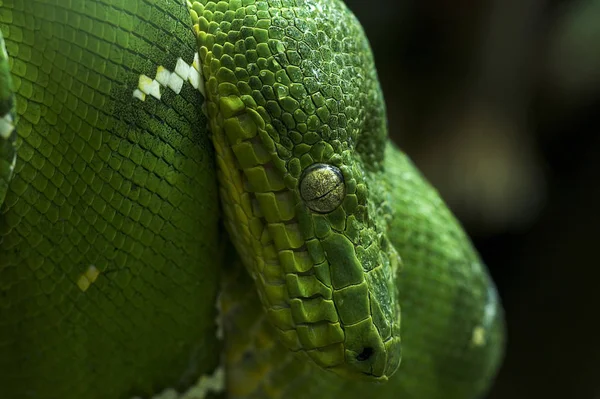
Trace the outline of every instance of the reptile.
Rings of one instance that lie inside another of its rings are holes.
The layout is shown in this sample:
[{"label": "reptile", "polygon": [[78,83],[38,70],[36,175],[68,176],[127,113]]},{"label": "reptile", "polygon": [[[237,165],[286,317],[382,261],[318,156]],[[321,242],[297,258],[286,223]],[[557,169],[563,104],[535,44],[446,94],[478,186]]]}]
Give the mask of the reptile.
[{"label": "reptile", "polygon": [[385,103],[368,41],[357,18],[338,0],[237,0],[221,1],[139,0],[0,0],[0,326],[0,398],[309,398],[478,398],[486,395],[502,361],[505,342],[503,310],[493,282],[467,235],[437,193],[388,136]]}]

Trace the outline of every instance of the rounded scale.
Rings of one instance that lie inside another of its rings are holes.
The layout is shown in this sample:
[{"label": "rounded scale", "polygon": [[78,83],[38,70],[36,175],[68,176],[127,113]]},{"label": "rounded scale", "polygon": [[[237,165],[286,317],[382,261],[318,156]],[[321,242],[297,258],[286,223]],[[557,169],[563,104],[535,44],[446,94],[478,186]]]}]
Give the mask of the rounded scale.
[{"label": "rounded scale", "polygon": [[321,213],[328,213],[333,211],[341,204],[345,197],[346,192],[346,188],[342,172],[336,167],[332,165],[321,163],[315,163],[307,168],[302,175],[300,182],[300,194],[307,207],[316,212]]}]

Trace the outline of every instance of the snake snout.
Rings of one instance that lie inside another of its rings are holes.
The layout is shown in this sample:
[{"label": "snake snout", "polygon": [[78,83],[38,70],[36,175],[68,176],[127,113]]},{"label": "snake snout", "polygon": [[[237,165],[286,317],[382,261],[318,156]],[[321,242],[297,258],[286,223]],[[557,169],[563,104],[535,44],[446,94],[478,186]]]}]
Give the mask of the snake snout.
[{"label": "snake snout", "polygon": [[[396,337],[392,337],[386,341],[382,341],[373,324],[369,326],[365,324],[361,333],[355,335],[355,331],[350,325],[346,330],[347,335],[346,350],[346,364],[336,371],[341,374],[349,374],[358,375],[364,378],[381,382],[385,381],[398,369],[400,362],[400,339]],[[367,333],[369,329],[373,333]]]}]

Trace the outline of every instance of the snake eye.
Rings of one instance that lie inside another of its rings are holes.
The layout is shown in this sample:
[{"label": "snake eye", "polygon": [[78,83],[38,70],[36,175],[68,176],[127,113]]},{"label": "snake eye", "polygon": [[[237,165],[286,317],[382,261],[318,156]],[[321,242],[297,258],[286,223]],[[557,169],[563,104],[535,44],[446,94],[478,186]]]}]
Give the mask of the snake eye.
[{"label": "snake eye", "polygon": [[337,167],[331,165],[320,163],[312,165],[305,170],[300,182],[300,193],[302,198],[308,207],[315,212],[326,213],[333,211],[341,204],[345,196],[345,187],[343,175]]}]

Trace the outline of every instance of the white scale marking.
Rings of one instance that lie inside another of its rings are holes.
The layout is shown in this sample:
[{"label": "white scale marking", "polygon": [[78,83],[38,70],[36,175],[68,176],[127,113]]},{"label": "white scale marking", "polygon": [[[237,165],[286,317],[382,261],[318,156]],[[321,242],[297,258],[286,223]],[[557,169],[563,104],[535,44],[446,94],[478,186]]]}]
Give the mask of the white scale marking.
[{"label": "white scale marking", "polygon": [[9,113],[4,116],[5,117],[0,118],[0,138],[4,139],[8,139],[14,129],[13,119],[10,113]]},{"label": "white scale marking", "polygon": [[[199,378],[195,385],[190,388],[185,392],[179,394],[174,388],[168,388],[154,396],[150,399],[203,399],[207,396],[209,392],[217,393],[224,392],[225,386],[225,371],[223,366],[219,366],[212,375],[204,375]],[[142,399],[139,397],[134,397],[131,399]]]},{"label": "white scale marking", "polygon": [[159,100],[161,99],[161,88],[167,88],[179,95],[183,86],[186,81],[190,83],[195,88],[205,95],[204,82],[200,69],[200,65],[198,53],[195,53],[194,58],[191,65],[186,63],[182,58],[178,58],[173,72],[162,66],[158,66],[156,74],[154,78],[149,77],[143,74],[139,76],[138,86],[133,92],[133,97],[145,102],[147,96],[149,95]]}]

